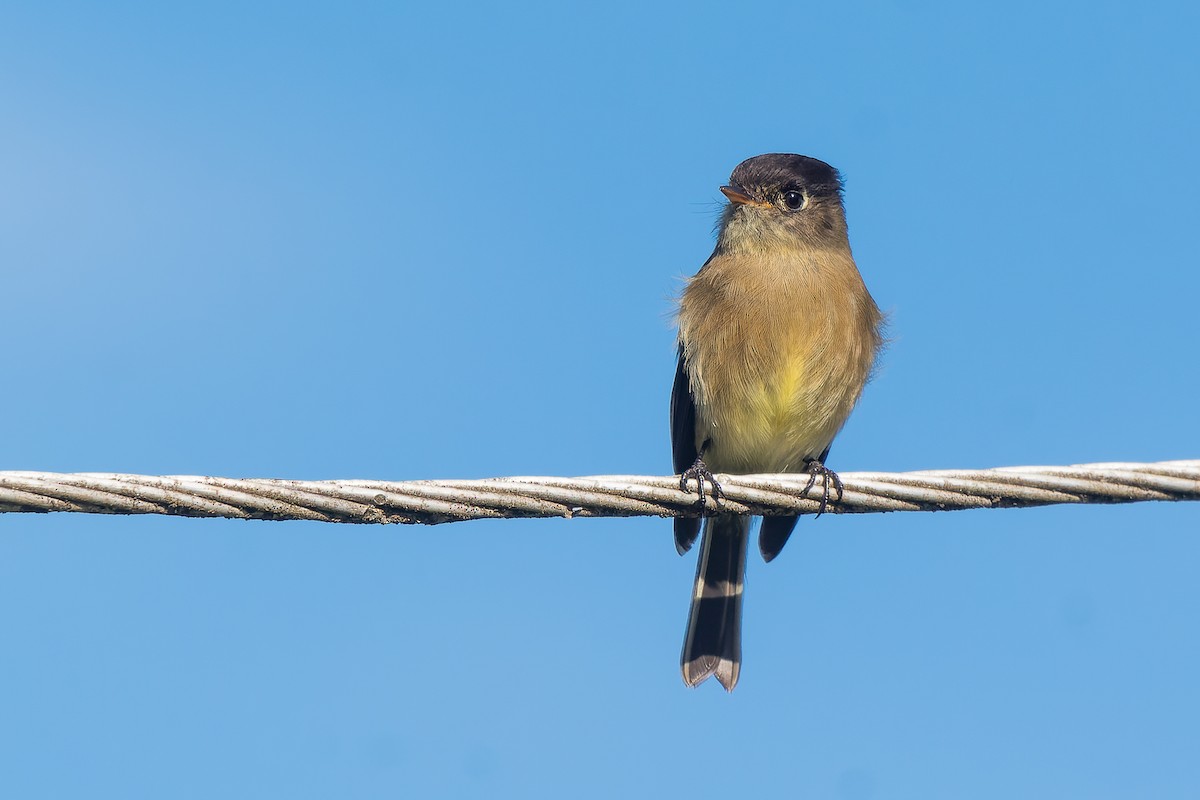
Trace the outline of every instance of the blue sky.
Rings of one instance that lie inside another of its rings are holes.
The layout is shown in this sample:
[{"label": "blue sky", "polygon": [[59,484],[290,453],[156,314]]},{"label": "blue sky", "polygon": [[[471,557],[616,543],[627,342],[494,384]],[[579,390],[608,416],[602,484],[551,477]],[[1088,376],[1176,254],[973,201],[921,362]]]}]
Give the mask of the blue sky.
[{"label": "blue sky", "polygon": [[[1197,359],[1200,12],[1186,3],[1013,3],[983,7],[953,3],[779,4],[331,4],[14,3],[0,11],[0,335],[5,345],[0,469],[373,479],[665,473],[671,468],[665,415],[673,368],[672,296],[709,254],[722,183],[741,159],[772,150],[816,155],[843,170],[854,253],[876,300],[891,314],[891,349],[829,459],[841,471],[1200,458]],[[841,799],[1192,797],[1200,780],[1199,507],[1147,505],[805,519],[780,560],[749,565],[742,679],[735,693],[683,687],[676,668],[695,562],[676,556],[666,519],[493,521],[424,528],[61,515],[0,516],[0,790],[20,798],[802,796]]]}]

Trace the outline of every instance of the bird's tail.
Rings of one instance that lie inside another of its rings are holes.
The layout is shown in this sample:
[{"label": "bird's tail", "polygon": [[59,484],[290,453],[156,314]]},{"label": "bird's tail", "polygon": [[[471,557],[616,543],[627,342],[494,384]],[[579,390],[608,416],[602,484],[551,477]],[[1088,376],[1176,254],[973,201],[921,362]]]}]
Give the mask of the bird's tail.
[{"label": "bird's tail", "polygon": [[681,666],[684,683],[694,687],[713,674],[727,690],[732,691],[738,680],[741,657],[740,634],[743,588],[750,517],[724,514],[706,519],[687,629],[681,657]]}]

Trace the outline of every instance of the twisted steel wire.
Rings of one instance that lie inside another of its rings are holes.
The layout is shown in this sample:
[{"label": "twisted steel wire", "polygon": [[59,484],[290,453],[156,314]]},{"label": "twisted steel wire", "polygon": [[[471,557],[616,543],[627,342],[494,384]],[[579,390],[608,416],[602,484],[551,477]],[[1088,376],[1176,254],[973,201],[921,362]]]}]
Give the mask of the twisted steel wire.
[{"label": "twisted steel wire", "polygon": [[[306,481],[188,476],[151,476],[105,473],[0,472],[0,513],[74,512],[337,522],[430,524],[486,518],[641,516],[696,516],[715,509],[710,496],[701,507],[696,491],[681,492],[678,476],[516,477],[478,480],[431,480],[396,482],[365,480]],[[1065,503],[1115,503],[1200,500],[1200,459],[1149,463],[1103,463],[1066,466],[1009,467],[979,470],[937,470],[900,473],[840,472],[845,489],[840,499],[832,498],[826,513],[864,513],[888,511],[926,511],[1035,506]],[[824,489],[820,481],[810,488],[808,474],[720,476],[722,511],[754,514],[817,513]]]}]

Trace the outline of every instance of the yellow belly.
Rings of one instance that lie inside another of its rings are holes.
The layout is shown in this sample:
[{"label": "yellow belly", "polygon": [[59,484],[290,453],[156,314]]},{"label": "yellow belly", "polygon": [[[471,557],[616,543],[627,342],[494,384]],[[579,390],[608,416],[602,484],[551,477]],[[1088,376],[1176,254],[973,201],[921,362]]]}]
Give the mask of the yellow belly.
[{"label": "yellow belly", "polygon": [[737,473],[798,471],[810,460],[818,457],[829,445],[846,420],[866,377],[853,374],[836,363],[814,361],[803,348],[798,347],[789,354],[781,352],[775,364],[766,369],[736,370],[729,380],[719,381],[697,401],[698,433],[711,442],[704,456],[710,468],[716,471]]}]

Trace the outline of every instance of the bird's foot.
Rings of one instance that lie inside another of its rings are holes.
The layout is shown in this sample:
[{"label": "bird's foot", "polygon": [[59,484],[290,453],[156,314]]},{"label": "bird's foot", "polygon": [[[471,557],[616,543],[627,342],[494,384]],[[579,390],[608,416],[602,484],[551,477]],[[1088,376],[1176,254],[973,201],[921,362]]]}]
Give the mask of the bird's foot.
[{"label": "bird's foot", "polygon": [[844,488],[843,483],[837,473],[824,466],[820,460],[815,459],[806,463],[804,471],[809,472],[809,478],[804,490],[805,496],[814,487],[818,478],[822,479],[822,496],[815,519],[822,515],[826,511],[830,497],[830,482],[832,482],[836,495],[837,502],[841,502]]},{"label": "bird's foot", "polygon": [[715,504],[719,506],[720,502],[725,496],[720,485],[701,457],[697,457],[692,466],[680,474],[680,491],[689,492],[687,484],[689,480],[694,480],[696,484],[696,492],[698,496],[698,505],[704,508],[706,497],[705,484],[709,484],[709,491]]}]

